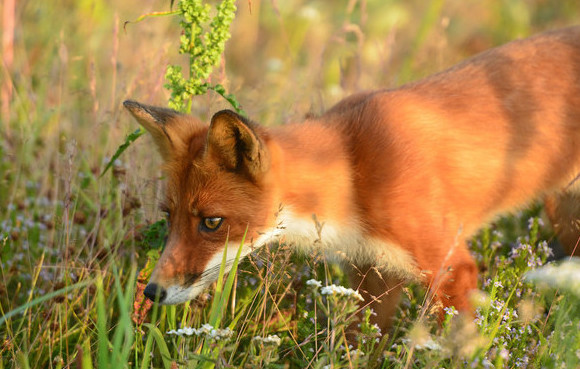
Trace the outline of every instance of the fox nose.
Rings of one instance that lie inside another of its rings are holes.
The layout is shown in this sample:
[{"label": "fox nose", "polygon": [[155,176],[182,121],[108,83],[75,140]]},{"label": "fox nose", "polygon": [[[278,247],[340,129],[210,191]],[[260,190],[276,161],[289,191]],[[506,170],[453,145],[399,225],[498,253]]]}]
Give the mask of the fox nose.
[{"label": "fox nose", "polygon": [[158,302],[161,303],[165,298],[167,294],[165,288],[161,287],[154,283],[149,283],[146,287],[143,292],[146,297],[153,301],[155,301],[157,296],[158,296]]}]

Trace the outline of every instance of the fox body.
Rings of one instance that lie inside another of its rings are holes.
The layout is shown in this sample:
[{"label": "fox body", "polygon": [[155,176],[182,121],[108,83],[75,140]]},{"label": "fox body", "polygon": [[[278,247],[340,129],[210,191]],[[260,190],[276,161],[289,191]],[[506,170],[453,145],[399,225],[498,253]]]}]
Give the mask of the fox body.
[{"label": "fox body", "polygon": [[477,269],[464,240],[499,213],[514,209],[542,196],[547,199],[546,209],[568,252],[579,254],[576,243],[580,234],[576,225],[580,209],[577,179],[580,173],[580,26],[541,34],[491,49],[445,71],[397,89],[363,92],[344,99],[324,114],[301,123],[266,129],[228,110],[215,113],[209,126],[190,116],[126,100],[125,106],[152,135],[165,163],[168,183],[164,207],[169,212],[170,230],[166,246],[145,292],[150,299],[158,295],[160,303],[175,304],[194,298],[217,277],[227,239],[228,261],[232,261],[247,229],[243,253],[278,240],[304,248],[316,248],[342,258],[350,268],[352,282],[378,314],[376,321],[383,328],[388,326],[404,282],[415,279],[429,285],[443,305],[470,311],[469,292],[477,287]]}]

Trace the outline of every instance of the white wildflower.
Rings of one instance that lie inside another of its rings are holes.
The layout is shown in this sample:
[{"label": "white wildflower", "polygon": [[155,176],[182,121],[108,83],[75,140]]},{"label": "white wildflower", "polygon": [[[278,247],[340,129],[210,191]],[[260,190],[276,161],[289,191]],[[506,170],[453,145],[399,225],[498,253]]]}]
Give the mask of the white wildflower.
[{"label": "white wildflower", "polygon": [[215,328],[211,325],[206,323],[207,324],[204,324],[198,329],[196,334],[199,336],[200,335],[207,335]]},{"label": "white wildflower", "polygon": [[322,286],[322,282],[314,279],[311,279],[306,282],[307,287],[308,286],[310,286],[314,288],[315,289],[320,288]]},{"label": "white wildflower", "polygon": [[571,259],[558,264],[550,264],[529,272],[525,276],[526,279],[542,287],[549,287],[555,289],[559,289],[566,290],[580,297],[580,258],[571,258]]},{"label": "white wildflower", "polygon": [[528,219],[528,229],[531,230],[534,224],[536,218],[532,217]]},{"label": "white wildflower", "polygon": [[415,349],[420,350],[431,350],[435,351],[440,350],[442,349],[441,345],[434,341],[433,340],[432,338],[429,338],[423,342],[419,344],[415,344]]},{"label": "white wildflower", "polygon": [[505,361],[507,361],[509,358],[509,351],[504,348],[502,348],[499,354],[500,357]]},{"label": "white wildflower", "polygon": [[495,368],[495,367],[491,361],[485,358],[484,358],[482,362],[483,368],[488,369],[490,369]]},{"label": "white wildflower", "polygon": [[[362,350],[356,349],[352,350],[349,350],[349,354],[351,359],[355,359],[365,355],[365,354]],[[347,354],[343,354],[341,358],[343,360],[349,359],[348,358]]]},{"label": "white wildflower", "polygon": [[449,307],[445,307],[444,310],[447,315],[452,315],[450,316],[457,315],[460,313],[454,308],[456,307],[451,306]]},{"label": "white wildflower", "polygon": [[516,361],[515,366],[519,368],[527,368],[528,366],[529,359],[528,356],[525,356],[521,358],[517,358]]},{"label": "white wildflower", "polygon": [[233,331],[228,327],[224,328],[226,329],[212,329],[206,336],[206,338],[209,338],[216,341],[225,340],[229,340],[233,335]]},{"label": "white wildflower", "polygon": [[502,310],[505,304],[503,301],[499,300],[493,300],[492,303],[492,307],[499,312],[500,311]]},{"label": "white wildflower", "polygon": [[185,327],[182,329],[180,329],[185,335],[190,336],[194,334],[196,334],[196,330],[193,328],[189,327]]},{"label": "white wildflower", "polygon": [[193,335],[200,336],[217,341],[222,340],[227,340],[232,337],[234,332],[228,327],[224,329],[218,329],[214,328],[209,324],[204,324],[198,329],[190,327],[185,327],[175,330],[171,330],[166,333],[170,335],[187,336],[191,336]]},{"label": "white wildflower", "polygon": [[535,217],[532,217],[528,219],[528,229],[531,230],[534,225],[534,224],[537,220],[537,223],[539,227],[543,227],[544,225],[543,219]]},{"label": "white wildflower", "polygon": [[491,369],[495,368],[495,367],[491,361],[485,358],[480,362],[479,359],[475,359],[471,364],[471,368],[478,368]]},{"label": "white wildflower", "polygon": [[166,333],[168,334],[172,334],[180,336],[190,336],[194,334],[198,334],[196,333],[196,329],[189,327],[183,327],[185,328],[180,328],[176,330],[171,330]]},{"label": "white wildflower", "polygon": [[274,345],[279,347],[281,343],[281,339],[276,335],[269,335],[266,337],[256,336],[251,340],[255,341],[260,342],[264,344]]},{"label": "white wildflower", "polygon": [[332,284],[333,285],[323,287],[321,290],[321,294],[324,295],[336,295],[340,297],[340,296],[351,297],[351,296],[360,301],[365,301],[362,297],[359,292],[352,289],[343,287],[344,286],[339,286]]}]

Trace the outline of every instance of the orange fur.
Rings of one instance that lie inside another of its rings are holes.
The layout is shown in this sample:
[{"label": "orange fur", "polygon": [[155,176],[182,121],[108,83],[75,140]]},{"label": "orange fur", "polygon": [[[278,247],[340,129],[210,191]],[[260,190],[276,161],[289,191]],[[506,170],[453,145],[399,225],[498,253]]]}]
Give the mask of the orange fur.
[{"label": "orange fur", "polygon": [[[165,160],[168,177],[167,204],[170,210],[171,228],[167,246],[151,278],[149,297],[162,291],[163,302],[174,303],[192,298],[216,276],[215,265],[221,256],[227,236],[233,246],[239,243],[246,229],[255,247],[280,238],[303,246],[323,248],[329,254],[340,254],[359,268],[351,278],[379,314],[377,320],[385,329],[389,324],[403,281],[415,278],[430,286],[443,305],[469,311],[468,291],[476,288],[476,268],[464,240],[495,216],[542,196],[548,197],[547,210],[568,251],[580,254],[572,245],[578,238],[578,196],[572,183],[580,172],[580,26],[547,33],[489,50],[446,71],[397,89],[365,92],[348,97],[320,117],[267,130],[229,111],[217,112],[209,127],[189,117],[128,101],[126,105],[142,125],[151,132]],[[214,232],[202,227],[206,218],[222,221]],[[311,218],[316,215],[318,226]]]}]

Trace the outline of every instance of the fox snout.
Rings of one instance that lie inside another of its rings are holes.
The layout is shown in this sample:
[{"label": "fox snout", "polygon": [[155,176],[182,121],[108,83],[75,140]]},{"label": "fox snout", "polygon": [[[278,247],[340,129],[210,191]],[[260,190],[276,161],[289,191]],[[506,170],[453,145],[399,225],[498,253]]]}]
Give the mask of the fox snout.
[{"label": "fox snout", "polygon": [[187,252],[188,248],[181,244],[173,244],[169,243],[161,256],[151,275],[149,282],[143,292],[146,297],[161,304],[175,304],[182,303],[195,298],[201,291],[205,287],[211,282],[207,278],[203,278],[202,273],[206,262],[196,257],[196,252]]},{"label": "fox snout", "polygon": [[[161,258],[152,274],[151,278],[143,293],[149,299],[165,305],[179,304],[194,299],[207,287],[217,279],[222,268],[224,273],[229,273],[241,245],[233,243],[226,248],[222,248],[217,250],[206,264],[202,273],[190,273],[170,268],[169,259],[165,252]],[[243,246],[240,258],[246,257],[251,250],[251,246]],[[224,253],[226,256],[225,264],[223,264]],[[193,266],[197,263],[191,263]]]},{"label": "fox snout", "polygon": [[167,295],[167,293],[166,289],[152,282],[153,283],[148,283],[144,291],[143,292],[145,296],[149,299],[153,301],[158,301],[159,303],[163,303]]}]

